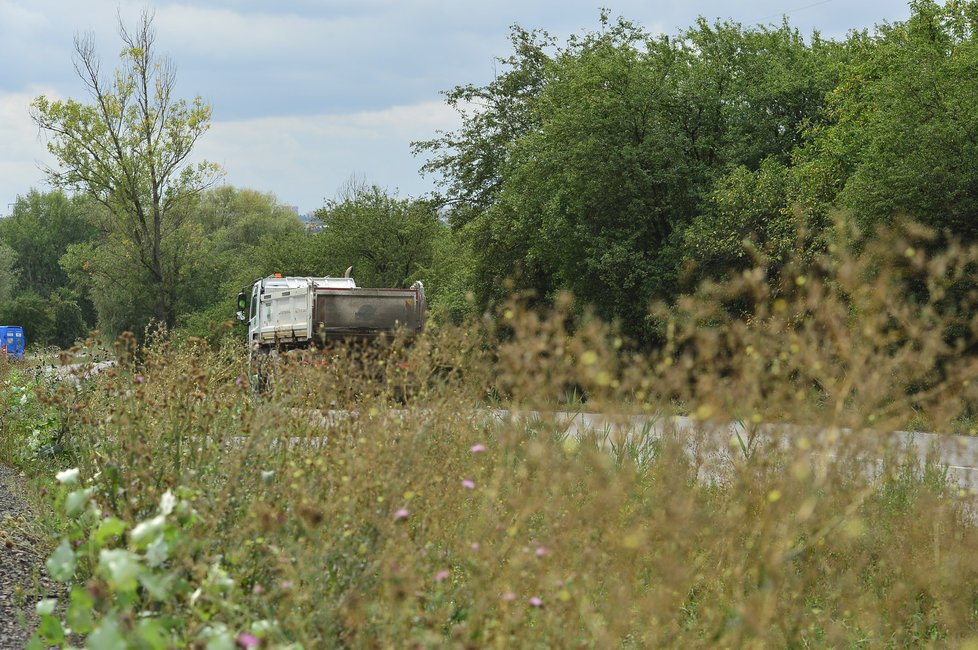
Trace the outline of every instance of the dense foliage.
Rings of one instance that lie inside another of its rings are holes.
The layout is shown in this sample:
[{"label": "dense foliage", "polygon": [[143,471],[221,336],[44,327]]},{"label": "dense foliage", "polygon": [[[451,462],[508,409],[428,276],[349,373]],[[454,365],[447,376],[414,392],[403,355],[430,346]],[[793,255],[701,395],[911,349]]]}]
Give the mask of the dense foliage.
[{"label": "dense foliage", "polygon": [[[660,352],[636,353],[598,319],[578,319],[564,297],[548,313],[511,300],[484,328],[432,328],[412,345],[285,354],[274,369],[270,391],[256,399],[250,387],[244,345],[154,339],[139,347],[130,335],[117,341],[117,365],[92,376],[79,367],[71,383],[2,364],[0,458],[44,477],[50,521],[48,573],[66,588],[38,594],[39,626],[33,647],[109,647],[513,647],[810,647],[967,645],[978,631],[975,496],[904,436],[881,435],[879,430],[973,428],[978,360],[958,352],[978,337],[978,320],[959,341],[945,338],[947,289],[978,260],[978,247],[956,246],[932,256],[925,249],[934,232],[901,226],[855,254],[834,239],[835,252],[805,263],[792,257],[773,289],[763,267],[699,291],[665,315],[668,343]],[[597,417],[553,412],[572,390],[584,391]],[[724,304],[745,295],[753,296],[750,321],[730,317]],[[909,300],[902,287],[909,276],[930,288],[928,301]],[[974,314],[978,295],[954,299],[958,311]],[[949,444],[957,464],[974,464],[966,448]]]},{"label": "dense foliage", "polygon": [[863,229],[858,238],[874,237],[875,227],[905,215],[972,241],[974,234],[978,122],[971,111],[976,91],[978,5],[973,2],[916,0],[909,21],[851,34],[844,41],[827,41],[815,34],[806,39],[790,26],[754,27],[703,20],[674,36],[656,36],[628,22],[603,16],[600,29],[559,44],[546,34],[514,29],[512,56],[500,60],[504,70],[487,86],[460,86],[446,95],[462,116],[462,129],[414,146],[431,156],[425,169],[438,175],[449,219],[474,262],[467,268],[479,306],[505,299],[510,287],[502,281],[516,273],[516,286],[547,300],[568,289],[640,340],[655,340],[662,334],[648,316],[649,303],[687,293],[702,279],[727,277],[759,261],[776,270],[793,250],[808,255],[822,249],[831,211],[844,209]]}]

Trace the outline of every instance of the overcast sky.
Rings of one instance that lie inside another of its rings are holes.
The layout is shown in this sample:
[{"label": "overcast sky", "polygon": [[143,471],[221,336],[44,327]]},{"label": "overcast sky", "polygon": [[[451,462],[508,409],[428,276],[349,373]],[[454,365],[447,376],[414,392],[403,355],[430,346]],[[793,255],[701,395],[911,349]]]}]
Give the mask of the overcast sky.
[{"label": "overcast sky", "polygon": [[154,10],[158,50],[177,65],[177,95],[189,99],[199,94],[213,106],[213,126],[200,142],[197,154],[224,166],[227,184],[273,192],[281,202],[296,205],[303,214],[322,206],[353,174],[404,196],[419,196],[433,189],[432,179],[419,176],[420,161],[411,155],[409,143],[457,126],[456,115],[442,103],[440,92],[459,84],[488,82],[496,69],[494,57],[509,55],[508,33],[510,25],[544,29],[559,37],[596,29],[601,6],[654,32],[673,34],[699,17],[732,19],[744,24],[779,23],[783,14],[806,35],[816,29],[825,37],[843,37],[848,31],[906,19],[909,13],[906,0],[690,0],[683,2],[625,0],[198,0],[191,2],[104,0],[0,0],[0,214],[7,214],[16,197],[32,188],[47,189],[38,165],[52,162],[28,113],[28,104],[37,95],[88,101],[71,63],[74,34],[93,33],[106,71],[115,68],[121,45],[117,32],[117,13],[131,26],[144,8]]}]

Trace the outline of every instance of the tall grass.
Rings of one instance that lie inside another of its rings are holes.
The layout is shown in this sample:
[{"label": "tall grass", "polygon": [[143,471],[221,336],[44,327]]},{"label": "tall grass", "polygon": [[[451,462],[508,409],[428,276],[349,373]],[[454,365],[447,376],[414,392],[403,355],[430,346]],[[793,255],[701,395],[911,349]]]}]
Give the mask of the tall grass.
[{"label": "tall grass", "polygon": [[[78,388],[39,389],[39,399],[68,422],[61,462],[92,478],[102,516],[135,523],[154,516],[165,492],[180,494],[195,512],[187,543],[174,546],[165,568],[188,584],[197,584],[219,565],[236,585],[217,596],[176,591],[167,602],[139,601],[123,627],[155,613],[182,619],[169,641],[179,646],[219,620],[235,632],[260,619],[278,623],[261,643],[329,647],[895,646],[962,643],[978,636],[978,549],[972,495],[958,490],[941,470],[881,435],[911,423],[942,431],[969,426],[975,379],[975,249],[953,246],[933,254],[934,234],[909,227],[892,232],[856,255],[841,248],[809,267],[784,269],[773,290],[762,268],[703,290],[671,310],[656,310],[665,345],[655,353],[637,352],[605,325],[577,313],[566,297],[549,313],[526,309],[516,299],[493,318],[466,328],[431,331],[415,345],[285,356],[276,364],[269,393],[254,396],[243,345],[157,340],[142,348],[121,340],[118,365]],[[120,607],[108,578],[81,562],[73,579],[87,588],[98,612]],[[569,433],[561,416],[569,394],[578,396],[573,408],[610,414],[605,430]],[[5,429],[7,454],[20,432]]]}]

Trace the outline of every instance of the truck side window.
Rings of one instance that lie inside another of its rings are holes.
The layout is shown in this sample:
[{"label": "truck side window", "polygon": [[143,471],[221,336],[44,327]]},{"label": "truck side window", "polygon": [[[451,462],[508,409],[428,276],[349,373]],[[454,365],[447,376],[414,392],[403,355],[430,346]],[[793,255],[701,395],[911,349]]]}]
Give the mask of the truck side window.
[{"label": "truck side window", "polygon": [[257,311],[258,304],[258,300],[256,294],[252,294],[251,302],[250,319],[254,319],[256,315]]}]

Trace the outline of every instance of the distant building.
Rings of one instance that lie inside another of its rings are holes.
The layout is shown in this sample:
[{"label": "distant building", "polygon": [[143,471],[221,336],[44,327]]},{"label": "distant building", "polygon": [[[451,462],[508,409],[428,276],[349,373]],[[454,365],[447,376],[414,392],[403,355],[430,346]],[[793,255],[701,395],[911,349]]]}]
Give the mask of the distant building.
[{"label": "distant building", "polygon": [[324,224],[316,217],[314,213],[307,213],[299,216],[300,221],[302,222],[306,232],[314,233],[320,231],[324,228]]}]

